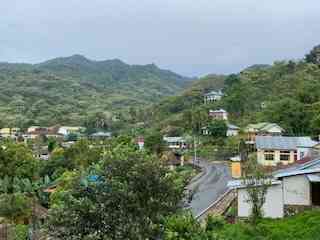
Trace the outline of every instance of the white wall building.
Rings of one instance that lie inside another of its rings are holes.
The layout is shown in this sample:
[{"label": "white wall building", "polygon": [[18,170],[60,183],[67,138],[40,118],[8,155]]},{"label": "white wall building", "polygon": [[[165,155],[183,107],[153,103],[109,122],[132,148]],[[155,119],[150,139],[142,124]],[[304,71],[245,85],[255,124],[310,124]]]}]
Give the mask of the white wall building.
[{"label": "white wall building", "polygon": [[227,137],[230,137],[239,135],[240,128],[238,126],[230,124],[227,124],[228,127],[227,134],[226,133]]},{"label": "white wall building", "polygon": [[[265,204],[263,206],[263,212],[265,217],[276,218],[281,218],[285,216],[287,209],[292,208],[297,209],[295,208],[303,207],[310,208],[316,206],[320,206],[320,158],[307,163],[276,173],[267,191]],[[229,187],[237,190],[237,195],[238,217],[249,217],[251,214],[251,204],[248,197],[247,187],[244,180],[238,180],[234,181],[230,181],[228,184]]]},{"label": "white wall building", "polygon": [[164,137],[163,139],[166,143],[168,147],[168,148],[173,149],[181,149],[186,148],[187,145],[185,139],[181,137]]},{"label": "white wall building", "polygon": [[73,133],[78,133],[82,131],[83,131],[84,128],[80,127],[73,127],[67,126],[63,126],[59,128],[58,133],[59,134],[66,136]]},{"label": "white wall building", "polygon": [[206,104],[211,102],[220,101],[224,95],[221,90],[217,91],[212,91],[208,93],[204,94],[204,103]]},{"label": "white wall building", "polygon": [[223,109],[218,109],[220,110],[211,110],[209,111],[209,115],[212,119],[217,120],[223,120],[227,121],[228,119],[228,112]]}]

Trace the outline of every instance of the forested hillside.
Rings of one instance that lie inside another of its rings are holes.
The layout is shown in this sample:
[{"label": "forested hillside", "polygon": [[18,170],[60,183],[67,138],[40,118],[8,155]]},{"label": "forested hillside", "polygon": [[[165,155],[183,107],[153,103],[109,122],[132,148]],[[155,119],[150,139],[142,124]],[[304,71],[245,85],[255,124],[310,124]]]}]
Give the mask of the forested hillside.
[{"label": "forested hillside", "polygon": [[176,94],[191,80],[169,71],[160,69],[155,64],[145,65],[129,65],[119,60],[96,61],[90,60],[80,55],[76,55],[66,58],[58,58],[34,65],[28,64],[18,64],[0,63],[0,126],[25,126],[37,124],[49,125],[54,124],[81,124],[89,117],[98,113],[118,113],[132,106],[141,106],[159,101],[162,97]]},{"label": "forested hillside", "polygon": [[[165,129],[175,129],[199,133],[201,126],[205,126],[208,121],[208,110],[211,109],[223,108],[230,112],[230,121],[243,127],[247,124],[262,121],[269,121],[278,123],[286,130],[288,135],[304,135],[308,134],[315,135],[320,133],[320,55],[319,47],[315,47],[303,60],[295,61],[279,61],[270,66],[268,65],[257,65],[247,68],[239,73],[226,76],[208,76],[196,82],[180,96],[168,98],[155,106],[155,110],[151,121],[153,127],[162,129],[165,133]],[[225,95],[221,101],[205,105],[203,103],[203,94],[209,90],[217,90],[223,88]]]}]

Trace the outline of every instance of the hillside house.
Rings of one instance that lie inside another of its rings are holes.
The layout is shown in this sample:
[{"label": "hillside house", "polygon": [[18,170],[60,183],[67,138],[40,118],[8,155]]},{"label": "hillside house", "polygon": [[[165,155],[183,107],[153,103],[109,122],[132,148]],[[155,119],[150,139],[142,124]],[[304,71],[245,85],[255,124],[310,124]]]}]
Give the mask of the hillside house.
[{"label": "hillside house", "polygon": [[[320,159],[316,159],[314,160],[300,165],[294,168],[288,168],[279,173],[275,174],[269,183],[266,196],[266,200],[263,206],[264,217],[279,218],[289,215],[293,212],[298,212],[302,210],[320,206]],[[251,204],[248,197],[247,187],[245,181],[240,180],[229,181],[228,186],[233,189],[236,189],[237,193],[237,216],[247,218],[251,215]],[[259,183],[255,186],[259,188]]]},{"label": "hillside house", "polygon": [[37,138],[41,136],[46,136],[48,132],[48,128],[46,127],[30,127],[32,128],[28,128],[27,132],[28,133],[23,136],[28,139],[33,139]]},{"label": "hillside house", "polygon": [[169,149],[185,149],[187,146],[185,139],[181,137],[164,137],[163,139]]},{"label": "hillside house", "polygon": [[275,123],[262,122],[262,123],[253,124],[249,124],[245,129],[244,131],[246,134],[246,143],[249,144],[254,145],[255,143],[256,136],[281,136],[283,133],[284,131],[285,130]]},{"label": "hillside house", "polygon": [[3,138],[14,138],[21,132],[20,129],[21,128],[4,128],[0,129],[0,136]]},{"label": "hillside house", "polygon": [[[227,124],[228,129],[227,130],[226,136],[228,137],[237,136],[239,134],[240,128],[236,126],[231,124]],[[209,127],[203,127],[202,129],[201,127],[202,135],[206,135],[205,136],[210,134],[210,132],[208,128]]]},{"label": "hillside house", "polygon": [[67,136],[71,134],[75,134],[80,133],[85,130],[83,127],[80,127],[76,126],[78,127],[66,126],[61,126],[58,131],[58,134],[60,134],[64,136]]},{"label": "hillside house", "polygon": [[240,128],[238,126],[231,124],[227,124],[228,128],[227,133],[227,137],[230,137],[239,135]]},{"label": "hillside house", "polygon": [[209,115],[212,119],[217,120],[223,120],[227,121],[228,119],[228,115],[227,111],[223,110],[225,109],[220,109],[218,110],[211,110],[209,111]]},{"label": "hillside house", "polygon": [[28,134],[36,131],[39,129],[40,129],[44,128],[40,126],[30,126],[29,128],[28,126],[27,132]]},{"label": "hillside house", "polygon": [[257,160],[260,165],[267,166],[277,166],[278,164],[287,165],[299,160],[307,156],[309,152],[313,149],[313,147],[317,146],[318,142],[313,141],[310,137],[294,137],[272,136],[257,136],[256,139],[257,156]]},{"label": "hillside house", "polygon": [[61,133],[60,135],[58,132],[60,128],[60,126],[56,125],[54,126],[48,127],[47,130],[47,135],[46,135],[49,139],[49,137],[54,138],[61,138],[63,137]]},{"label": "hillside house", "polygon": [[211,102],[220,101],[224,95],[221,90],[217,91],[211,91],[205,94],[204,95],[204,103],[206,104]]},{"label": "hillside house", "polygon": [[112,133],[110,132],[105,132],[99,131],[101,132],[97,132],[90,135],[90,139],[97,140],[103,140],[110,139],[112,137]]},{"label": "hillside house", "polygon": [[136,142],[139,148],[139,150],[143,150],[144,149],[144,145],[145,143],[144,137],[140,136],[136,139]]},{"label": "hillside house", "polygon": [[35,157],[42,160],[47,160],[50,158],[50,154],[49,151],[48,146],[43,146],[39,148],[35,148],[33,149],[34,157]]}]

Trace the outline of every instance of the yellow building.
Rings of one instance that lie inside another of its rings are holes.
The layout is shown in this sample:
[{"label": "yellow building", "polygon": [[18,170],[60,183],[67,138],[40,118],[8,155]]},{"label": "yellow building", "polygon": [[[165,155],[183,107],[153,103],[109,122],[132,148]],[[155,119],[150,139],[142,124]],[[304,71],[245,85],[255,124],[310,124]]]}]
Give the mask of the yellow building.
[{"label": "yellow building", "polygon": [[20,132],[20,128],[2,128],[1,130],[0,128],[0,133],[1,137],[8,137],[15,136],[16,134]]},{"label": "yellow building", "polygon": [[257,156],[257,160],[260,165],[267,166],[276,166],[279,164],[287,165],[292,163],[305,157],[310,153],[312,148],[319,143],[314,141],[309,137],[292,137],[270,136],[257,136],[256,139]]}]

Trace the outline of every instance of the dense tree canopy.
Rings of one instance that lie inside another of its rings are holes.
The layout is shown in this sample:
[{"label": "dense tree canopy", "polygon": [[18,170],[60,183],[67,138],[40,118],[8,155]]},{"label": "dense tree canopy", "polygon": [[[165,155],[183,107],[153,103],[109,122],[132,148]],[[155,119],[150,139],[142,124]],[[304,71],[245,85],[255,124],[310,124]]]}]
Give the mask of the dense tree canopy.
[{"label": "dense tree canopy", "polygon": [[73,182],[69,189],[64,189],[65,193],[61,195],[63,200],[52,208],[50,215],[48,227],[50,235],[63,239],[148,239],[157,235],[160,230],[160,224],[165,216],[176,211],[183,194],[183,187],[174,185],[174,179],[160,163],[157,159],[138,151],[128,148],[119,148],[106,154],[100,166],[90,170],[86,171],[74,178]]},{"label": "dense tree canopy", "polygon": [[8,177],[12,178],[16,177],[23,178],[33,179],[37,177],[38,172],[40,165],[40,161],[34,158],[32,151],[28,147],[23,144],[6,143],[0,147],[0,178]]}]

